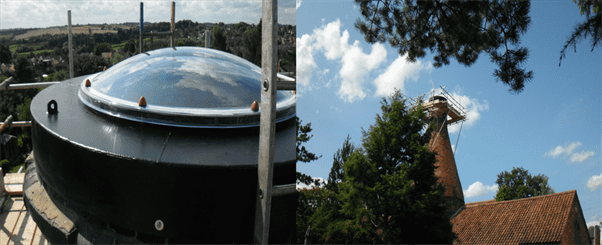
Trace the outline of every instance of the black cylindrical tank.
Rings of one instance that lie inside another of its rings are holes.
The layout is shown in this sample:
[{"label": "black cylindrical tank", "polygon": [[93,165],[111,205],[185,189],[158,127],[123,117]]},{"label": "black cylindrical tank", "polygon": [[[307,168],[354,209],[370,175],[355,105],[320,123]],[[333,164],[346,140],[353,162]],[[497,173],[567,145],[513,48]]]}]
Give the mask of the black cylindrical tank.
[{"label": "black cylindrical tank", "polygon": [[[34,98],[31,104],[33,143],[37,175],[53,202],[59,202],[88,221],[106,226],[115,231],[148,242],[194,242],[252,242],[257,193],[257,172],[260,112],[250,109],[254,101],[261,102],[261,68],[238,57],[216,50],[191,47],[178,47],[152,51],[134,56],[100,73],[71,79],[45,89]],[[274,175],[274,185],[295,183],[296,159],[296,125],[295,114],[296,98],[293,92],[278,91]],[[286,242],[295,231],[294,214],[297,200],[296,194],[273,198],[271,241]],[[141,96],[147,102],[139,105]]]}]

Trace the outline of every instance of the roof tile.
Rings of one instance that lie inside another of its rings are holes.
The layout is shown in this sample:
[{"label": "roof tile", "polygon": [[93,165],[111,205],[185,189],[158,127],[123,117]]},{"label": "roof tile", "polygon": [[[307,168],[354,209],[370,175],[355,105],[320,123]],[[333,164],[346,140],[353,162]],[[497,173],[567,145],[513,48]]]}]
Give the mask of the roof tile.
[{"label": "roof tile", "polygon": [[454,244],[508,244],[560,242],[563,230],[569,217],[573,202],[576,197],[576,190],[542,196],[497,202],[493,200],[469,203],[455,216],[451,220],[453,231],[459,236]]}]

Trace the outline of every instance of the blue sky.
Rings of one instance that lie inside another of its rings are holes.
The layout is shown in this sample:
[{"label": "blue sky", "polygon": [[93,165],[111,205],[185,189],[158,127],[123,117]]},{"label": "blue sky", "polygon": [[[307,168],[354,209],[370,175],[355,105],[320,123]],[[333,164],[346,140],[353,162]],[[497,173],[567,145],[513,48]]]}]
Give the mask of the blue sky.
[{"label": "blue sky", "polygon": [[[150,22],[170,22],[171,1],[159,0],[148,1],[132,0],[128,1],[118,0],[102,0],[84,1],[80,0],[60,1],[55,0],[45,1],[37,0],[33,1],[29,0],[22,1],[18,0],[0,0],[0,29],[21,28],[38,28],[67,25],[67,11],[72,10],[72,24],[93,24],[135,22],[139,22],[140,18],[139,12],[140,2],[144,2],[144,20]],[[200,23],[206,22],[217,23],[215,22],[234,23],[242,22],[258,24],[261,15],[261,0],[225,1],[185,0],[187,1],[176,1],[176,21],[188,19]],[[295,2],[291,0],[279,0],[279,24],[295,24]]]},{"label": "blue sky", "polygon": [[[450,65],[439,68],[432,67],[433,56],[429,54],[415,63],[408,63],[388,44],[368,44],[354,26],[354,22],[360,16],[358,7],[351,1],[321,1],[297,0],[297,23],[298,115],[304,123],[311,122],[314,136],[305,147],[323,157],[311,163],[298,163],[297,170],[315,177],[327,178],[332,164],[333,155],[342,145],[348,134],[356,146],[361,144],[361,129],[373,124],[376,113],[380,113],[380,100],[397,88],[411,98],[430,91],[433,87],[444,86],[467,110],[468,119],[462,126],[455,157],[466,203],[492,199],[497,191],[495,180],[500,172],[511,171],[513,167],[525,167],[532,175],[543,174],[549,177],[549,184],[557,193],[576,189],[586,222],[590,225],[602,221],[602,129],[602,95],[602,51],[599,47],[592,52],[589,39],[578,44],[576,53],[570,49],[559,68],[559,53],[575,25],[585,19],[579,12],[578,6],[570,1],[533,1],[531,7],[531,25],[522,37],[522,45],[530,49],[529,58],[523,67],[534,72],[534,78],[519,95],[508,92],[509,87],[494,80],[493,71],[497,66],[491,62],[488,56],[481,54],[476,63],[469,67],[462,66],[452,59]],[[457,141],[460,124],[449,128],[452,145]]]}]

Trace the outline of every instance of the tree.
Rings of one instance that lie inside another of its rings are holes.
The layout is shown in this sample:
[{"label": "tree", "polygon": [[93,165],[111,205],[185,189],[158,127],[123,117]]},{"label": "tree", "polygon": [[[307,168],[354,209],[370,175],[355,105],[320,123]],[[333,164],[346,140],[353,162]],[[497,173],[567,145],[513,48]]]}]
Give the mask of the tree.
[{"label": "tree", "polygon": [[12,56],[9,47],[2,45],[0,45],[0,64],[11,64],[12,62]]},{"label": "tree", "polygon": [[219,25],[215,25],[213,28],[212,33],[212,37],[213,41],[211,43],[214,49],[216,49],[227,52],[226,36],[224,34],[221,30]]},{"label": "tree", "polygon": [[85,54],[79,54],[74,57],[74,77],[85,75],[96,73],[102,71],[104,67],[110,67],[110,66],[107,60],[101,57],[93,55]]},{"label": "tree", "polygon": [[261,58],[262,54],[261,49],[262,24],[262,20],[260,19],[259,23],[256,28],[248,28],[243,34],[243,45],[245,48],[243,55],[243,58],[261,67]]},{"label": "tree", "polygon": [[[342,181],[338,185],[340,189],[340,195],[328,190],[322,196],[327,204],[319,206],[310,220],[315,228],[323,233],[317,242],[340,243],[452,243],[456,236],[453,232],[449,217],[445,215],[444,187],[437,182],[437,178],[434,174],[436,161],[435,154],[427,149],[433,127],[429,125],[422,108],[412,109],[406,107],[406,101],[398,90],[389,99],[383,98],[381,109],[383,116],[377,115],[375,124],[363,132],[362,147],[353,151],[343,163]],[[339,205],[339,210],[328,210]],[[325,197],[334,195],[337,199]],[[343,161],[345,154],[340,154]],[[331,200],[336,200],[339,204]]]},{"label": "tree", "polygon": [[[593,51],[596,46],[602,45],[601,39],[602,27],[602,0],[580,0],[576,3],[580,7],[581,15],[586,15],[586,20],[580,24],[576,25],[575,29],[567,41],[560,53],[560,57],[559,66],[560,66],[562,59],[566,54],[565,52],[568,47],[572,45],[574,49],[574,52],[576,52],[576,44],[590,35],[592,36],[591,51]],[[575,0],[572,2],[576,2]]]},{"label": "tree", "polygon": [[350,156],[356,149],[352,142],[350,141],[351,139],[348,135],[343,144],[342,148],[337,150],[333,157],[333,165],[330,172],[325,188],[334,192],[338,194],[340,190],[337,184],[342,181],[344,177],[343,167],[344,163],[348,160]]},{"label": "tree", "polygon": [[[307,163],[319,159],[322,155],[318,156],[308,151],[303,144],[307,142],[314,136],[310,134],[311,130],[312,132],[311,123],[308,123],[302,126],[302,121],[296,116],[297,126],[296,149],[296,156],[297,162],[302,162]],[[298,172],[296,173],[297,181],[303,183],[307,185],[313,184],[319,186],[320,184],[318,180],[314,180],[311,176]]]},{"label": "tree", "polygon": [[30,60],[29,60],[22,57],[18,58],[17,63],[15,66],[15,73],[14,77],[17,83],[31,83],[35,82],[34,75],[34,71],[35,71]]},{"label": "tree", "polygon": [[525,168],[519,167],[521,168],[515,168],[510,172],[505,171],[499,174],[496,182],[499,188],[495,197],[496,201],[501,201],[545,195],[556,193],[548,184],[548,177],[542,174],[532,177]]},{"label": "tree", "polygon": [[111,52],[113,51],[111,45],[107,43],[102,43],[98,45],[97,45],[94,50],[94,54],[98,56],[99,56],[104,52]]},{"label": "tree", "polygon": [[408,55],[407,60],[413,62],[425,56],[427,49],[434,54],[434,66],[439,67],[449,64],[449,59],[454,58],[461,64],[468,66],[472,65],[478,58],[479,54],[483,52],[489,55],[493,63],[497,64],[500,68],[494,70],[494,77],[510,87],[510,92],[519,93],[523,90],[525,83],[533,79],[533,71],[524,71],[521,67],[528,57],[528,49],[524,47],[513,49],[512,45],[517,46],[520,42],[521,35],[525,33],[531,20],[529,15],[530,1],[440,1],[379,0],[375,1],[354,0],[360,7],[363,19],[357,19],[355,26],[364,36],[366,41],[370,43],[389,41],[390,45],[399,49],[399,55]]},{"label": "tree", "polygon": [[[327,229],[328,225],[332,225],[328,220],[342,219],[344,217],[337,211],[341,210],[341,204],[337,197],[340,191],[338,186],[344,175],[342,167],[349,157],[356,149],[348,136],[344,142],[343,147],[336,152],[333,157],[333,164],[327,182],[321,189],[317,183],[315,187],[309,190],[305,189],[301,190],[299,196],[297,214],[297,243],[303,243],[306,239],[317,242],[322,238]],[[308,226],[311,231],[307,234]]]}]

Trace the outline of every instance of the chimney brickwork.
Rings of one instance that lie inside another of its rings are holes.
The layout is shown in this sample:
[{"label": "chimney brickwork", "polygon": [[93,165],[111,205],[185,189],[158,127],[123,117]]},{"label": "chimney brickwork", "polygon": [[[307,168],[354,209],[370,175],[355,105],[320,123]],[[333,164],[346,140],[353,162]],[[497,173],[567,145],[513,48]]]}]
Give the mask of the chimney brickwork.
[{"label": "chimney brickwork", "polygon": [[446,106],[432,111],[430,116],[437,127],[433,131],[429,145],[431,147],[431,151],[437,153],[436,159],[437,159],[435,174],[439,179],[438,182],[442,184],[445,188],[446,201],[449,206],[448,212],[449,216],[453,215],[458,209],[465,205],[462,188],[449,138],[447,126],[447,121]]}]

